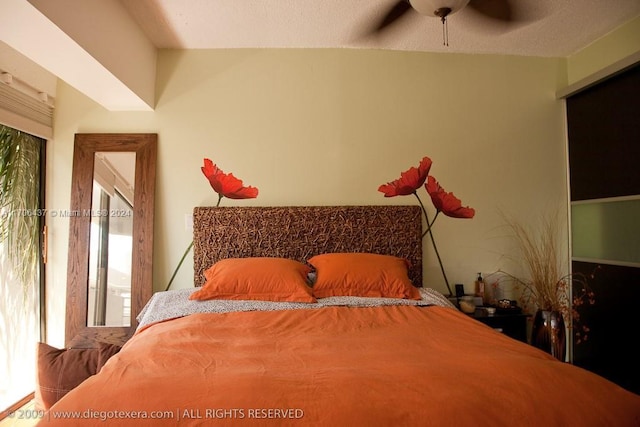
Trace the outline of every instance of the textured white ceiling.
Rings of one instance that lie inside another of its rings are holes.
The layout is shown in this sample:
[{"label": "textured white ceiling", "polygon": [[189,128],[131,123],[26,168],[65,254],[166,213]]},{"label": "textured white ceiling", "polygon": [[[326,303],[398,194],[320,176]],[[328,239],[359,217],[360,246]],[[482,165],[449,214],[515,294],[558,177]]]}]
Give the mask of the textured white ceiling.
[{"label": "textured white ceiling", "polygon": [[[54,98],[57,79],[61,79],[108,109],[116,111],[147,111],[153,108],[154,100],[153,86],[157,48],[194,49],[268,48],[351,48],[480,54],[494,54],[557,57],[570,56],[624,24],[640,17],[640,0],[471,0],[468,7],[450,16],[448,22],[449,46],[442,46],[443,26],[438,18],[421,15],[412,10],[401,20],[381,33],[372,36],[372,32],[398,0],[93,0],[0,0],[0,71],[12,74],[14,79]],[[511,6],[515,20],[509,24],[486,18],[475,12],[475,8],[507,1]],[[637,32],[628,32],[631,37],[640,38]],[[414,2],[428,2],[434,0],[410,0]]]},{"label": "textured white ceiling", "polygon": [[[566,57],[578,51],[619,26],[640,15],[640,0],[509,0],[516,21],[508,24],[484,17],[468,7],[448,18],[449,47],[443,45],[443,26],[438,18],[421,15],[412,10],[394,25],[377,35],[371,35],[370,30],[381,20],[397,0],[134,0],[120,0],[157,47],[197,49],[212,48],[363,48],[437,52],[482,53],[551,57]],[[470,0],[487,4],[499,0]]]}]

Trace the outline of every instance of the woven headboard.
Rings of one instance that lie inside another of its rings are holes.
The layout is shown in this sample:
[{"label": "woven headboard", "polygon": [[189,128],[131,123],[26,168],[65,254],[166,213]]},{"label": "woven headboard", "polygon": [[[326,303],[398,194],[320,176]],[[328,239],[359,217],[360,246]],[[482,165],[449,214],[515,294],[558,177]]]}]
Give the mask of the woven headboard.
[{"label": "woven headboard", "polygon": [[293,259],[304,262],[315,255],[334,252],[366,252],[398,256],[407,259],[410,263],[409,276],[414,285],[422,287],[422,218],[419,206],[306,206],[302,207],[196,207],[193,212],[194,234],[194,284],[201,287],[204,282],[204,271],[220,259],[247,257],[280,257]]}]

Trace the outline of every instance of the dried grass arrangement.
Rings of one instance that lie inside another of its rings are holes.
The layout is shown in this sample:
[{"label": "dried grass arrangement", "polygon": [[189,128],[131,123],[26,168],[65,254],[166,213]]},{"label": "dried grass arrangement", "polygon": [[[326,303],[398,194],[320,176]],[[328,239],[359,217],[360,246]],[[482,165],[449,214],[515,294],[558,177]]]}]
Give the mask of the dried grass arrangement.
[{"label": "dried grass arrangement", "polygon": [[537,310],[561,312],[567,328],[572,329],[577,343],[587,339],[589,330],[588,326],[580,323],[580,315],[578,309],[585,304],[595,304],[595,296],[588,283],[595,273],[588,276],[580,273],[565,273],[563,259],[560,248],[560,231],[558,215],[554,213],[541,215],[539,223],[536,227],[527,226],[513,218],[503,215],[505,221],[515,241],[520,256],[519,260],[523,263],[528,275],[526,280],[504,271],[500,271],[516,283],[516,288],[520,288],[522,292],[520,300],[525,310],[534,312]]}]

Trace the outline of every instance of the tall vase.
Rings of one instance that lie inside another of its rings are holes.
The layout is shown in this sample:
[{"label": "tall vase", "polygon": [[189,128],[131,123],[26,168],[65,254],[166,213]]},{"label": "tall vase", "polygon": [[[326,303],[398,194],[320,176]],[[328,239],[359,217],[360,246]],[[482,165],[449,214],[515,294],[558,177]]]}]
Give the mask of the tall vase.
[{"label": "tall vase", "polygon": [[531,342],[533,346],[543,350],[561,361],[565,361],[566,353],[566,334],[565,325],[562,313],[558,311],[539,310],[535,313],[532,329],[532,338]]}]

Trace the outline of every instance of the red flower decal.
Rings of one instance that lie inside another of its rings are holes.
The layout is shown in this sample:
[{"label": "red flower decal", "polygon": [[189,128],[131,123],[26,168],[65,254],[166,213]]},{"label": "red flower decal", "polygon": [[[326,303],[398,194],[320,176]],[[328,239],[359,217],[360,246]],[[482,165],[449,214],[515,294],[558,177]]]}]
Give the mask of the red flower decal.
[{"label": "red flower decal", "polygon": [[383,193],[385,197],[392,197],[400,195],[408,195],[413,193],[422,186],[427,178],[432,162],[429,157],[424,157],[421,161],[418,168],[412,167],[407,171],[402,173],[400,178],[392,182],[380,186],[377,190]]},{"label": "red flower decal", "polygon": [[204,161],[204,165],[201,169],[204,175],[205,175],[214,191],[221,197],[226,197],[232,199],[241,199],[256,198],[258,194],[258,189],[250,186],[247,187],[243,186],[243,181],[235,177],[231,173],[226,174],[209,159],[205,158]]},{"label": "red flower decal", "polygon": [[[400,178],[394,181],[380,186],[378,190],[388,197],[413,194],[418,200],[427,224],[427,229],[422,233],[422,237],[430,234],[432,245],[442,272],[444,280],[450,295],[452,294],[443,264],[436,246],[436,243],[433,235],[432,228],[440,212],[444,213],[447,216],[457,218],[473,218],[475,214],[475,210],[468,207],[462,207],[461,201],[454,196],[453,193],[447,193],[432,176],[428,176],[432,163],[431,159],[427,157],[423,157],[418,168],[413,167],[401,174]],[[428,213],[417,192],[417,190],[426,182],[425,188],[429,194],[436,209],[436,213],[434,219],[430,220]]]},{"label": "red flower decal", "polygon": [[431,198],[434,205],[438,211],[443,213],[447,216],[455,218],[473,218],[475,214],[475,210],[473,208],[463,207],[461,201],[455,197],[453,193],[447,192],[441,187],[434,177],[429,176],[425,187]]}]

